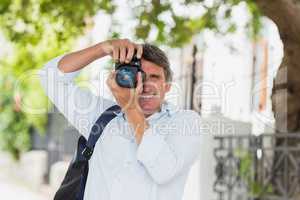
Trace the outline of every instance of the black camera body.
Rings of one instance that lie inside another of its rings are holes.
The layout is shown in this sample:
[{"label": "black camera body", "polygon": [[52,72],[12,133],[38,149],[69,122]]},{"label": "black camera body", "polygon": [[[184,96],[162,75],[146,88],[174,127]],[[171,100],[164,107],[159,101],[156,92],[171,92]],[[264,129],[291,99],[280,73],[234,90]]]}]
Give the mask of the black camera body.
[{"label": "black camera body", "polygon": [[146,80],[145,79],[145,72],[142,70],[141,65],[141,60],[136,57],[136,55],[135,54],[130,62],[131,63],[117,63],[115,64],[116,76],[116,81],[119,86],[125,88],[136,88],[137,86],[137,76],[138,72],[141,72],[142,74],[142,81]]}]

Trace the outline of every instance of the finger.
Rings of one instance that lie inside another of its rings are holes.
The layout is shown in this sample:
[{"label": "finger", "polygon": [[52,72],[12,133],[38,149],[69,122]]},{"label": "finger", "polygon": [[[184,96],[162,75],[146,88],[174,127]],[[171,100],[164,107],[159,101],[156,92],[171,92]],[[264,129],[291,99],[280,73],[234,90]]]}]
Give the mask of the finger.
[{"label": "finger", "polygon": [[130,45],[129,47],[128,45],[126,58],[125,62],[128,63],[131,61],[134,54],[135,48],[133,45]]},{"label": "finger", "polygon": [[142,56],[143,50],[143,46],[139,44],[137,44],[136,47],[137,51],[137,55],[136,53],[137,57],[138,58],[140,59]]},{"label": "finger", "polygon": [[124,47],[120,47],[120,55],[119,59],[120,57],[120,62],[123,63],[125,62],[126,52],[126,48]]},{"label": "finger", "polygon": [[113,58],[114,62],[119,62],[119,51],[120,51],[118,47],[115,47],[113,50]]},{"label": "finger", "polygon": [[142,93],[143,86],[142,83],[142,76],[141,72],[138,72],[137,77],[137,92],[138,94]]},{"label": "finger", "polygon": [[106,80],[106,83],[109,87],[111,84],[112,71],[108,76]]}]

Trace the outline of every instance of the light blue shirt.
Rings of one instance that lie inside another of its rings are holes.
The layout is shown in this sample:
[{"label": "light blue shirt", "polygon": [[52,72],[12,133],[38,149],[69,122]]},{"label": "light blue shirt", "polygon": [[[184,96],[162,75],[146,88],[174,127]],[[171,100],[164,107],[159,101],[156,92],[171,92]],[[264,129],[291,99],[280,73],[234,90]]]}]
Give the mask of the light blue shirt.
[{"label": "light blue shirt", "polygon": [[[200,130],[201,119],[197,112],[190,110],[182,110],[167,102],[163,102],[160,111],[153,114],[146,119],[150,126],[144,133],[141,143],[138,146],[135,140],[134,133],[127,121],[125,116],[122,112],[107,125],[95,147],[93,155],[89,163],[89,172],[84,197],[85,200],[178,200],[182,199],[184,188],[190,168],[199,156],[201,143],[202,142]],[[103,111],[116,103],[113,101],[93,95],[90,91],[79,88],[73,81],[79,71],[70,73],[63,73],[57,68],[61,55],[48,62],[39,73],[42,85],[46,92],[49,98],[59,110],[78,131],[87,138],[92,126]]]}]

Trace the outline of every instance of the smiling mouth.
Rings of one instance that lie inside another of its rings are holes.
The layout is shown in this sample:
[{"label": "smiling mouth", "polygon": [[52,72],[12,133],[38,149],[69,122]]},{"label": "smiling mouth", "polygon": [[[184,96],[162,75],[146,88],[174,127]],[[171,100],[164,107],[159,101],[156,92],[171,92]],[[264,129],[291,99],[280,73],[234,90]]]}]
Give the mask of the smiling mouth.
[{"label": "smiling mouth", "polygon": [[141,94],[139,98],[142,99],[148,99],[155,98],[159,98],[159,95],[154,93],[155,94]]}]

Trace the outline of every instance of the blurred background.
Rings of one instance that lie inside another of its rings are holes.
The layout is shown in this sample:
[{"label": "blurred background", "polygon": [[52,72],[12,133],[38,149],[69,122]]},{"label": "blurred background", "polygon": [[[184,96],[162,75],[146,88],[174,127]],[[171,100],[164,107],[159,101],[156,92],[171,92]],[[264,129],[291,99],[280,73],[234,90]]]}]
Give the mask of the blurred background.
[{"label": "blurred background", "polygon": [[[167,96],[167,100],[182,108],[197,110],[203,119],[205,141],[202,147],[200,159],[192,168],[185,190],[184,200],[212,199],[216,200],[267,199],[299,199],[299,176],[300,150],[299,146],[300,112],[300,86],[299,82],[300,68],[300,0],[178,0],[174,1],[152,0],[113,0],[75,0],[58,1],[54,0],[0,0],[0,159],[0,195],[8,199],[49,200],[60,185],[75,149],[75,144],[79,134],[64,118],[48,100],[40,86],[37,71],[51,58],[72,51],[81,49],[111,38],[127,38],[139,43],[146,42],[154,43],[166,51],[171,63],[171,67],[174,72],[174,81],[171,91]],[[78,85],[91,89],[95,94],[112,98],[105,84],[106,76],[113,65],[109,57],[96,61],[82,71],[76,81]]]}]

